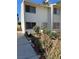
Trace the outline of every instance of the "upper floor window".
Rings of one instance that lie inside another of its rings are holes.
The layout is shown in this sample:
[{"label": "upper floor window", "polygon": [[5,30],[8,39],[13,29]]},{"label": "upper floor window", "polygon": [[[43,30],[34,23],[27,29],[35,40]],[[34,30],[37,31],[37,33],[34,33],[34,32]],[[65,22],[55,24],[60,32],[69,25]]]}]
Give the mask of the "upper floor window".
[{"label": "upper floor window", "polygon": [[54,12],[53,10],[54,14],[57,14],[57,8],[54,8]]},{"label": "upper floor window", "polygon": [[53,13],[56,14],[60,14],[60,9],[56,8],[54,8]]},{"label": "upper floor window", "polygon": [[26,5],[25,7],[25,11],[28,12],[32,13],[36,13],[36,8],[29,5]]}]

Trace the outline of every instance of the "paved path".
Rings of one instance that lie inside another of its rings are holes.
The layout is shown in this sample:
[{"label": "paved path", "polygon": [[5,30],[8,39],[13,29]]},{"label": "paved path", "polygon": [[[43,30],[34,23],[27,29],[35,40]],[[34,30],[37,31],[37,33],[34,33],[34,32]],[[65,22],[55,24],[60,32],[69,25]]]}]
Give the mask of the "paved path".
[{"label": "paved path", "polygon": [[31,45],[23,35],[23,33],[22,35],[21,33],[17,35],[17,59],[39,59]]}]

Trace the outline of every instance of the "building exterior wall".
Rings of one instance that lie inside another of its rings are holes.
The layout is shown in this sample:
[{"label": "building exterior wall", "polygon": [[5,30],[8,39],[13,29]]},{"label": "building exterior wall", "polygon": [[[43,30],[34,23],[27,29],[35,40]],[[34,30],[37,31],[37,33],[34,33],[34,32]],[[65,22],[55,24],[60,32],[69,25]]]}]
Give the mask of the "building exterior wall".
[{"label": "building exterior wall", "polygon": [[[53,30],[58,31],[62,30],[61,29],[61,14],[57,14],[56,16],[54,13],[53,18],[53,22],[54,26],[52,27],[54,27]],[[57,23],[58,23],[58,25],[54,25]],[[55,28],[56,27],[58,28]]]},{"label": "building exterior wall", "polygon": [[[40,6],[33,6],[36,7],[36,13],[33,13],[25,12],[24,18],[25,22],[36,22],[36,25],[40,27],[45,23],[47,23],[48,28],[51,24],[50,25],[51,21],[50,23],[51,17],[50,19],[51,15],[49,11],[51,10],[49,8]],[[32,33],[33,31],[33,29],[27,29],[25,30]]]},{"label": "building exterior wall", "polygon": [[61,21],[61,17],[60,14],[58,15],[53,15],[53,20],[54,18],[53,22],[60,22]]},{"label": "building exterior wall", "polygon": [[61,31],[61,4],[60,3],[56,3],[58,4],[54,5],[54,9],[55,7],[57,9],[57,13],[55,14],[53,14],[53,20],[54,18],[53,22],[54,26],[53,25],[54,28],[53,29],[57,31]]},{"label": "building exterior wall", "polygon": [[[37,6],[34,5],[35,8],[36,6],[36,13],[32,13],[26,12],[25,11],[23,4],[22,4],[21,8],[22,6],[21,15],[21,20],[22,24],[23,32],[26,31],[31,31],[32,32],[34,30],[30,29],[25,29],[25,22],[36,22],[36,25],[41,27],[43,24],[43,23],[47,23],[48,28],[51,28],[51,9],[47,7],[36,5]],[[55,15],[54,13],[53,15],[53,20],[52,18],[54,24],[55,23],[60,23],[61,21],[60,16],[62,15],[59,14]],[[31,4],[31,6],[32,6],[32,5]]]},{"label": "building exterior wall", "polygon": [[48,23],[48,8],[38,6],[37,8],[36,6],[36,13],[31,13],[25,12],[25,22],[36,22],[36,25],[42,27],[40,26],[44,23]]}]

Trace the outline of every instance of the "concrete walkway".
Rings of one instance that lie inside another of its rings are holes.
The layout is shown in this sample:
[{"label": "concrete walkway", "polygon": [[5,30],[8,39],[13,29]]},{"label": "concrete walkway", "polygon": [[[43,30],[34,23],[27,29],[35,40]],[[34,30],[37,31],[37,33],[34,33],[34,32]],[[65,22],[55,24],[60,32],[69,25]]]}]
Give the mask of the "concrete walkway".
[{"label": "concrete walkway", "polygon": [[31,45],[28,41],[23,34],[19,33],[17,36],[17,59],[39,59]]}]

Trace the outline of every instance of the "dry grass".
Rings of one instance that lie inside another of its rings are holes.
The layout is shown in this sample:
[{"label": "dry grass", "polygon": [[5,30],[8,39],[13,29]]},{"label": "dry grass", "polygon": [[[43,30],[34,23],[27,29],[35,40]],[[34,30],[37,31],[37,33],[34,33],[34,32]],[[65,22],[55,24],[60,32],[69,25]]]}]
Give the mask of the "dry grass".
[{"label": "dry grass", "polygon": [[[58,32],[58,37],[57,38],[53,38],[56,40],[51,39],[48,35],[44,34],[41,35],[41,41],[45,42],[43,47],[45,48],[46,54],[47,59],[60,59],[61,53],[61,42],[60,38],[61,40],[60,35]],[[51,46],[51,47],[50,48],[50,46]]]}]

